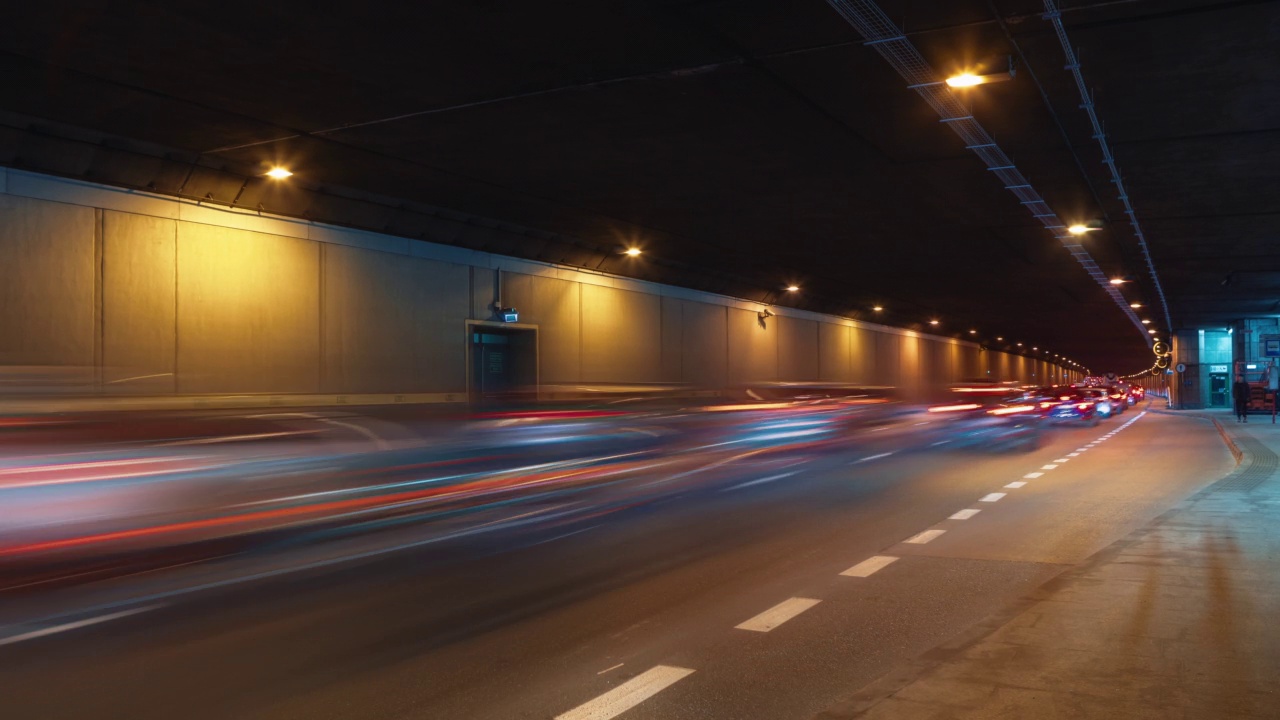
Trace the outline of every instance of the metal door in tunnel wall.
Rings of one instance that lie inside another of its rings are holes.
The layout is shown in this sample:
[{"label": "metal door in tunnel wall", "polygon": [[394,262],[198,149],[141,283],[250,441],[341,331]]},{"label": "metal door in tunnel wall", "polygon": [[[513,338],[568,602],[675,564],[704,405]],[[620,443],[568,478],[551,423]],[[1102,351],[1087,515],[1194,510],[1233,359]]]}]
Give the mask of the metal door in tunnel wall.
[{"label": "metal door in tunnel wall", "polygon": [[471,401],[482,403],[498,403],[537,399],[537,330],[533,328],[494,323],[468,323],[469,353],[468,391]]}]

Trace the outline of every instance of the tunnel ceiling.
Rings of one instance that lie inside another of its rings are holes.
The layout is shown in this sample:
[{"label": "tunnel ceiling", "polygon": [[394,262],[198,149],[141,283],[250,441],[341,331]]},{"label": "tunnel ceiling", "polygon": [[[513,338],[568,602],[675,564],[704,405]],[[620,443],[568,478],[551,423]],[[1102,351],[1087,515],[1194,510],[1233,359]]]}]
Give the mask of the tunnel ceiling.
[{"label": "tunnel ceiling", "polygon": [[[0,35],[0,164],[427,239],[980,340],[997,349],[1019,340],[1073,358],[1096,371],[1136,372],[1152,363],[1145,336],[1103,290],[860,36],[823,0],[505,2],[497,0],[442,0],[404,5],[261,3],[209,6],[170,2],[10,4]],[[1280,2],[1111,1],[1062,3],[1063,18],[1146,238],[1176,329],[1280,313]],[[1105,273],[1134,280],[1122,288],[1164,337],[1168,330],[1151,277],[1041,3],[1030,0],[883,0],[881,6],[940,74],[1007,55],[1018,59],[1015,79],[963,91],[975,115],[1062,219],[1102,224],[1083,243]],[[274,162],[297,173],[285,186],[259,177]],[[474,231],[439,232],[441,217]],[[646,253],[634,260],[616,251],[634,243]]]}]

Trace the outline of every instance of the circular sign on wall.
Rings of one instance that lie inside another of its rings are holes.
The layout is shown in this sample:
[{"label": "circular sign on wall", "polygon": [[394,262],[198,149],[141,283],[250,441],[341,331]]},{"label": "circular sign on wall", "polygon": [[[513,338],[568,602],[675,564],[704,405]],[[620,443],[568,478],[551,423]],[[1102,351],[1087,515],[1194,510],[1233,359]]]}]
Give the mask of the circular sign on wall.
[{"label": "circular sign on wall", "polygon": [[1176,370],[1180,373],[1185,372],[1186,368],[1185,364],[1179,362],[1176,366]]}]

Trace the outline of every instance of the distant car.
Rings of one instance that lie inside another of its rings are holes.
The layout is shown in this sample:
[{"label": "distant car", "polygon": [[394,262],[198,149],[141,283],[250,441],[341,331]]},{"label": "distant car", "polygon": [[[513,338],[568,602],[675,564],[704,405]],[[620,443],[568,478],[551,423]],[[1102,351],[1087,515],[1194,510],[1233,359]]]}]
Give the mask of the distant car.
[{"label": "distant car", "polygon": [[1038,415],[1043,420],[1055,423],[1067,422],[1082,423],[1092,426],[1097,424],[1099,419],[1095,397],[1087,393],[1085,389],[1072,386],[1048,386],[1029,389],[1023,398],[1023,402],[1034,404]]},{"label": "distant car", "polygon": [[1077,388],[1077,391],[1084,397],[1091,399],[1094,403],[1095,409],[1095,413],[1098,417],[1105,418],[1112,417],[1115,413],[1115,402],[1112,398],[1110,393],[1104,388],[1088,388]]},{"label": "distant car", "polygon": [[1128,400],[1128,393],[1125,388],[1117,385],[1104,387],[1112,403],[1114,415],[1121,415],[1131,404]]},{"label": "distant car", "polygon": [[928,407],[930,415],[945,422],[939,429],[951,447],[1001,451],[1032,451],[1040,446],[1040,419],[1035,405],[1026,400],[1025,394],[1020,392],[1007,392],[975,393],[965,387],[952,402]]},{"label": "distant car", "polygon": [[1129,395],[1128,399],[1131,406],[1136,404],[1145,398],[1145,388],[1138,385],[1129,385],[1128,392]]}]

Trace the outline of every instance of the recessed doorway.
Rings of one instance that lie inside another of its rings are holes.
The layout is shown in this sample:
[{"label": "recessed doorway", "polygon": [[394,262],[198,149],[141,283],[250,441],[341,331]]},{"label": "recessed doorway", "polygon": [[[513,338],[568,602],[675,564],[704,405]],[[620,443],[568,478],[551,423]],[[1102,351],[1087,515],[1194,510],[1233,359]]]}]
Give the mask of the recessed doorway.
[{"label": "recessed doorway", "polygon": [[537,345],[537,327],[472,321],[467,323],[468,341],[468,386],[470,401],[480,404],[500,404],[536,400],[538,380]]}]

